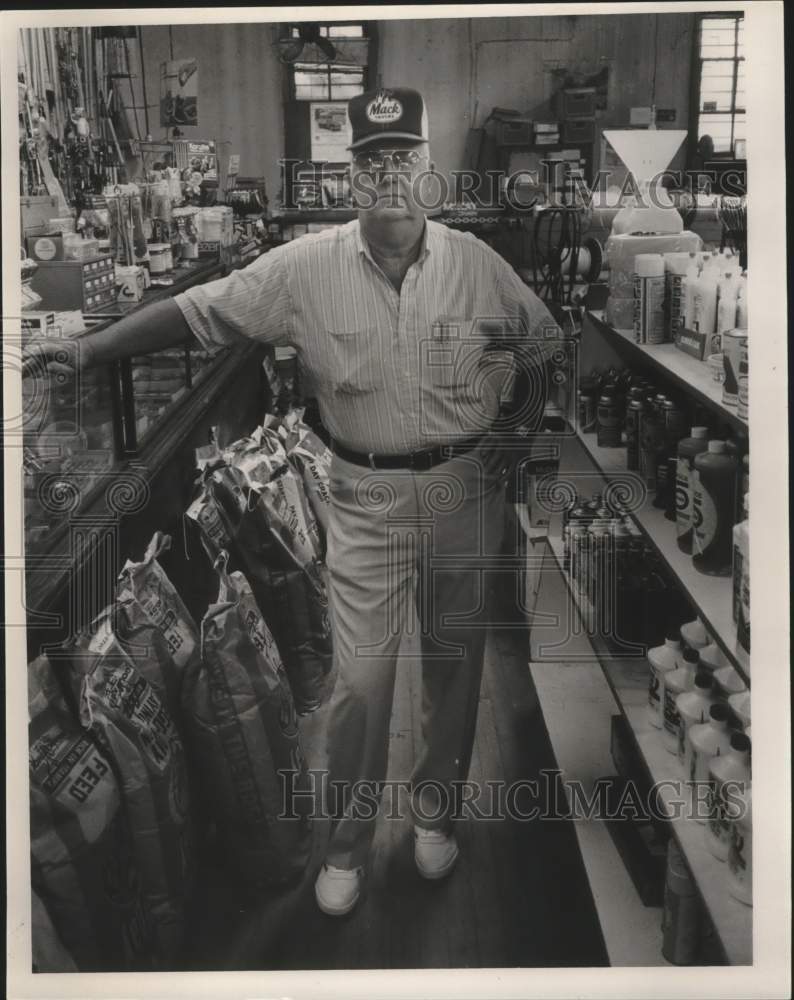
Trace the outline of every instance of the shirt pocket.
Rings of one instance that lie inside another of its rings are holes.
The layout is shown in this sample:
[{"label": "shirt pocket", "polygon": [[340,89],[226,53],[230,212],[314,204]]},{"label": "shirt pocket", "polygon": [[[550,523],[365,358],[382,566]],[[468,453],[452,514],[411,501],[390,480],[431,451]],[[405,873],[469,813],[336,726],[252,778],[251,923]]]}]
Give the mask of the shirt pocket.
[{"label": "shirt pocket", "polygon": [[335,393],[352,395],[370,393],[381,387],[384,381],[376,329],[362,329],[354,331],[344,330],[328,330],[328,349],[325,364],[322,371],[317,373],[322,384]]},{"label": "shirt pocket", "polygon": [[430,384],[458,396],[477,395],[482,372],[483,360],[487,339],[472,333],[472,324],[469,319],[439,321],[433,324],[431,337],[428,345],[427,360]]}]

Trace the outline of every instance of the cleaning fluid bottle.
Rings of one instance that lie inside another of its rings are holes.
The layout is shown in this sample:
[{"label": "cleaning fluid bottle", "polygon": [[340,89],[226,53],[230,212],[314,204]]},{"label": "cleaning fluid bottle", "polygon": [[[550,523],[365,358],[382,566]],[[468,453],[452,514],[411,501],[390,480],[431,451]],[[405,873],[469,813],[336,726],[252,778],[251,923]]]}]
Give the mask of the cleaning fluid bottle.
[{"label": "cleaning fluid bottle", "polygon": [[[730,711],[723,703],[715,702],[709,708],[708,721],[692,725],[687,733],[685,744],[684,771],[689,782],[704,785],[708,780],[708,770],[712,758],[727,753],[730,749],[731,731],[729,727]],[[702,816],[699,810],[694,817],[703,824],[708,818],[704,810]]]},{"label": "cleaning fluid bottle", "polygon": [[736,328],[737,302],[739,286],[735,271],[727,270],[719,281],[718,287],[717,331],[720,335],[725,331]]},{"label": "cleaning fluid bottle", "polygon": [[680,763],[684,766],[688,731],[693,725],[705,722],[709,717],[710,706],[715,703],[714,684],[712,676],[708,671],[699,670],[696,674],[692,689],[679,695],[676,700],[676,707],[679,719],[677,753]]},{"label": "cleaning fluid bottle", "polygon": [[691,649],[699,650],[709,645],[711,641],[711,636],[700,618],[699,616],[696,619],[681,626],[681,638],[683,643]]},{"label": "cleaning fluid bottle", "polygon": [[709,817],[705,829],[706,845],[711,853],[720,861],[726,861],[728,857],[731,813],[735,808],[735,796],[743,791],[743,786],[749,786],[751,780],[750,761],[750,740],[744,733],[734,733],[731,738],[730,747],[727,753],[712,758],[709,764]]},{"label": "cleaning fluid bottle", "polygon": [[732,583],[732,604],[733,618],[737,625],[737,640],[748,653],[750,649],[750,587],[749,564],[749,493],[744,494],[744,519],[733,528]]},{"label": "cleaning fluid bottle", "polygon": [[648,649],[647,657],[650,667],[648,695],[648,717],[651,724],[657,728],[662,729],[662,706],[661,697],[664,675],[677,669],[681,646],[678,629],[671,627],[667,631],[663,645]]},{"label": "cleaning fluid bottle", "polygon": [[736,796],[739,815],[731,822],[728,858],[729,877],[728,888],[731,895],[742,903],[752,906],[752,784],[743,793]]},{"label": "cleaning fluid bottle", "polygon": [[747,290],[747,280],[746,273],[742,273],[739,283],[737,298],[737,311],[736,328],[748,330]]},{"label": "cleaning fluid bottle", "polygon": [[692,329],[709,337],[715,332],[716,325],[718,262],[713,256],[705,260],[694,289],[693,298]]},{"label": "cleaning fluid bottle", "polygon": [[728,576],[731,571],[733,518],[736,504],[737,474],[737,460],[727,452],[725,441],[711,439],[708,443],[708,450],[695,456],[694,461],[696,476],[692,506],[693,516],[693,564],[698,571],[709,575]]},{"label": "cleaning fluid bottle", "polygon": [[692,516],[692,504],[694,493],[694,479],[695,475],[694,462],[696,456],[708,449],[708,428],[701,426],[691,428],[690,436],[678,442],[677,453],[675,495],[677,544],[683,552],[691,553],[693,537]]},{"label": "cleaning fluid bottle", "polygon": [[685,648],[679,659],[680,664],[676,669],[665,674],[662,683],[662,697],[663,742],[666,749],[673,754],[677,754],[678,750],[679,737],[678,732],[680,720],[677,704],[678,696],[693,689],[699,656],[696,650]]},{"label": "cleaning fluid bottle", "polygon": [[691,330],[694,317],[694,300],[697,283],[700,271],[700,265],[696,253],[690,251],[689,260],[682,283],[681,325]]}]

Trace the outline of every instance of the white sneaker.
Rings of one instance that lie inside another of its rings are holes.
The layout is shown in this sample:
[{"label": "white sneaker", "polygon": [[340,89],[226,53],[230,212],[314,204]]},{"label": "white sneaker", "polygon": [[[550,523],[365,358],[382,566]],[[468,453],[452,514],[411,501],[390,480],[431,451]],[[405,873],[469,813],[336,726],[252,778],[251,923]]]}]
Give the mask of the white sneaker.
[{"label": "white sneaker", "polygon": [[440,879],[444,877],[451,871],[455,864],[459,853],[459,849],[453,833],[446,833],[441,830],[428,830],[415,825],[415,862],[420,875],[427,879]]},{"label": "white sneaker", "polygon": [[338,868],[324,863],[315,883],[315,894],[317,903],[321,911],[332,916],[343,916],[350,912],[355,906],[360,896],[363,877],[363,869],[359,867],[352,870]]}]

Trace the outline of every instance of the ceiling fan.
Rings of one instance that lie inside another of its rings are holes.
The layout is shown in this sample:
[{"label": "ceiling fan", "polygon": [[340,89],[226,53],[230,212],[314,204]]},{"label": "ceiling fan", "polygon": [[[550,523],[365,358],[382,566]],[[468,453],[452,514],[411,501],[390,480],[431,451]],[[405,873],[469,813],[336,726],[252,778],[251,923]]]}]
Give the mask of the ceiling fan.
[{"label": "ceiling fan", "polygon": [[303,53],[306,45],[314,45],[324,54],[325,61],[332,62],[338,57],[336,48],[330,39],[320,34],[320,24],[310,22],[303,22],[296,25],[298,32],[298,37],[285,37],[278,40],[279,58],[286,63],[291,63],[297,61]]}]

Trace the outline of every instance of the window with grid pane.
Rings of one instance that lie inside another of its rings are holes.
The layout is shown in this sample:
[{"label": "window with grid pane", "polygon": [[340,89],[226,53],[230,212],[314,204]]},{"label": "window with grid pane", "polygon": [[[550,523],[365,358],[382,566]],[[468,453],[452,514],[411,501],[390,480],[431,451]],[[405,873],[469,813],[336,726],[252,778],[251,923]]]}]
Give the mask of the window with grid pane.
[{"label": "window with grid pane", "polygon": [[[366,45],[366,34],[363,24],[319,24],[320,37],[332,39],[341,57],[332,63],[325,61],[297,61],[290,66],[293,99],[300,101],[337,100],[346,101],[366,90],[366,58],[361,62],[361,54],[355,56],[356,65],[345,60],[352,52],[361,53],[361,44]],[[299,38],[299,27],[293,24],[290,35],[294,38]],[[351,43],[347,48],[345,42]]]},{"label": "window with grid pane", "polygon": [[745,139],[745,71],[743,14],[730,15],[700,16],[698,33],[699,83],[697,130],[698,138],[708,134],[713,140],[715,153],[730,156],[734,155],[736,141]]}]

